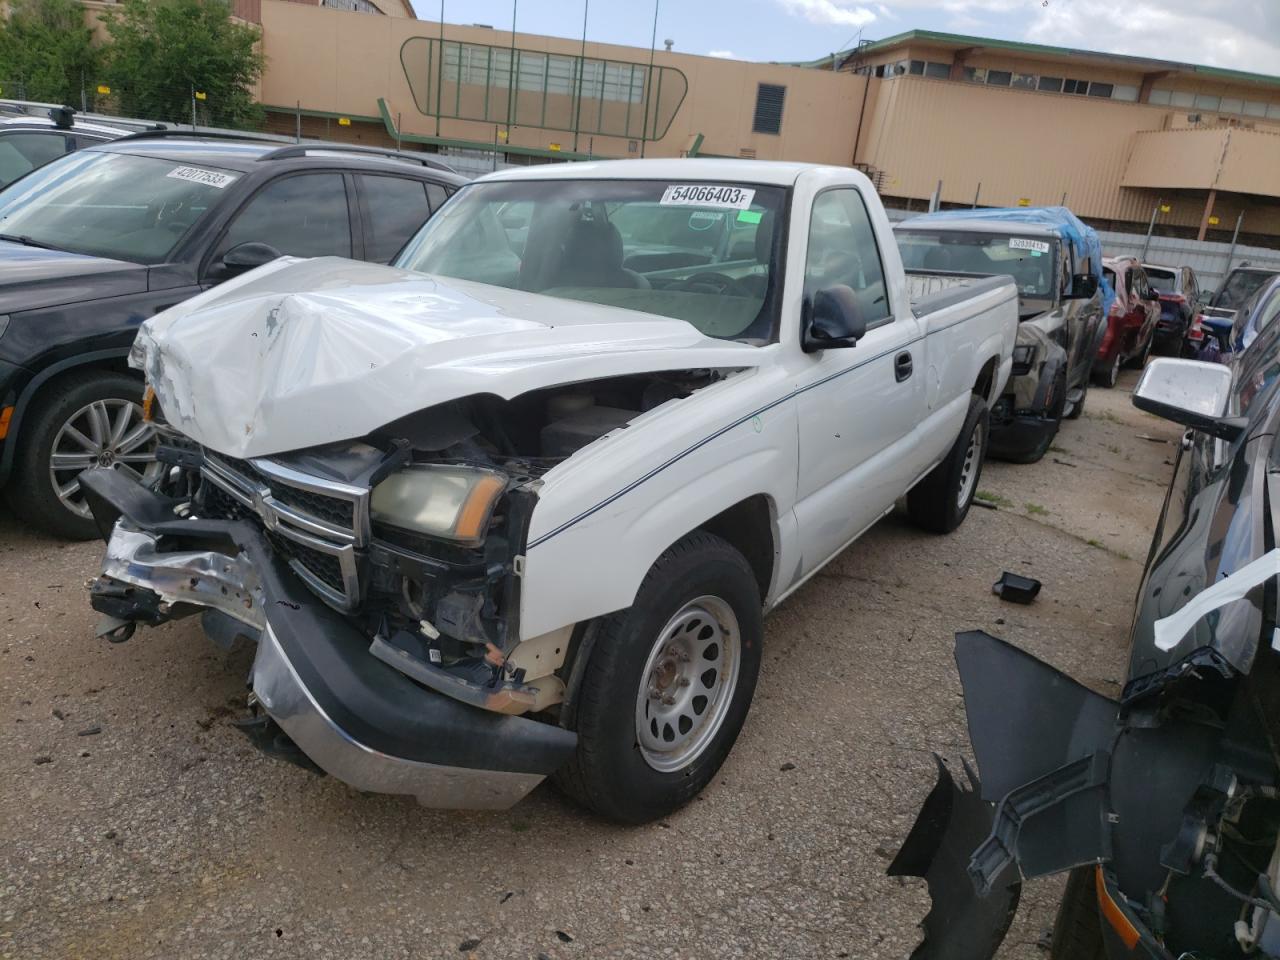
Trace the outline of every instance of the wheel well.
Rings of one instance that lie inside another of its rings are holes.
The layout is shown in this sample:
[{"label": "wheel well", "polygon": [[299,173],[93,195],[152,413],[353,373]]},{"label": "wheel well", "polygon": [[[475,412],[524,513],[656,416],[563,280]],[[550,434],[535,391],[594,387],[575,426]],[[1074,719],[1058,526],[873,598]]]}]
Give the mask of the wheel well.
[{"label": "wheel well", "polygon": [[991,357],[984,365],[979,373],[974,385],[972,392],[990,402],[994,401],[992,394],[998,362],[998,357]]},{"label": "wheel well", "polygon": [[19,396],[6,438],[6,442],[0,450],[0,487],[6,482],[13,465],[15,453],[25,423],[32,411],[46,397],[55,394],[65,383],[100,373],[117,373],[137,377],[141,384],[141,376],[128,366],[127,355],[99,355],[68,366],[42,379],[40,373],[24,393]]},{"label": "wheel well", "polygon": [[776,549],[774,540],[772,511],[768,498],[763,495],[755,495],[736,504],[701,524],[699,528],[720,537],[728,542],[744,556],[756,576],[762,602],[768,594],[772,581]]}]

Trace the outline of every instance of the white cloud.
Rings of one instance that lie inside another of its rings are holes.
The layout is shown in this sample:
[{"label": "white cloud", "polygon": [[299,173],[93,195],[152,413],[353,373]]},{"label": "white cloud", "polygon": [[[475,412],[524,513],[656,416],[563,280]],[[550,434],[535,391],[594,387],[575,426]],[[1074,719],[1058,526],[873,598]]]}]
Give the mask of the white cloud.
[{"label": "white cloud", "polygon": [[706,55],[710,57],[724,59],[738,59],[732,51],[728,50],[710,50]]},{"label": "white cloud", "polygon": [[876,13],[867,6],[848,0],[780,0],[782,6],[794,15],[799,16],[815,24],[862,27],[876,20]]},{"label": "white cloud", "polygon": [[1145,0],[1121,4],[1109,0],[1052,0],[1038,11],[1025,35],[1029,40],[1047,44],[1103,50],[1109,52],[1274,74],[1280,66],[1280,5],[1273,0]]}]

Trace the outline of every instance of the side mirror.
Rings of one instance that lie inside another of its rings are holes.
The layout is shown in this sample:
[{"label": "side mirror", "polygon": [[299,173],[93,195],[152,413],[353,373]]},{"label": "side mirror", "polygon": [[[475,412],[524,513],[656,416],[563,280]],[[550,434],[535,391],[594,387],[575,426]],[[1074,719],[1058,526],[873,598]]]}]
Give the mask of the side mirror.
[{"label": "side mirror", "polygon": [[1160,417],[1227,441],[1234,441],[1244,432],[1248,421],[1242,417],[1224,417],[1232,381],[1232,369],[1221,364],[1174,358],[1159,358],[1149,362],[1133,392],[1132,401],[1135,407]]},{"label": "side mirror", "polygon": [[1150,301],[1158,301],[1160,297],[1159,291],[1154,288],[1149,288],[1145,298]]},{"label": "side mirror", "polygon": [[256,241],[246,241],[232,247],[218,260],[211,265],[210,274],[213,278],[221,280],[231,278],[279,258],[282,254],[269,244]]},{"label": "side mirror", "polygon": [[818,291],[806,299],[802,313],[802,348],[805,353],[812,353],[828,349],[853,347],[866,333],[866,322],[862,317],[855,293],[847,285],[836,285]]},{"label": "side mirror", "polygon": [[1098,291],[1098,280],[1096,276],[1091,274],[1078,274],[1072,276],[1071,290],[1068,299],[1089,299]]}]

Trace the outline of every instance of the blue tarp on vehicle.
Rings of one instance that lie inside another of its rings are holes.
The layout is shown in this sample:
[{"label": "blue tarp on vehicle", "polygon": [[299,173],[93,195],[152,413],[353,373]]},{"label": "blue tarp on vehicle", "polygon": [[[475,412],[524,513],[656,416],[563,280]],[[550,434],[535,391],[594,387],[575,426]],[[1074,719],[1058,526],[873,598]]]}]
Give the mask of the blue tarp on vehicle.
[{"label": "blue tarp on vehicle", "polygon": [[1080,220],[1066,206],[1046,207],[986,208],[980,209],[939,211],[914,217],[910,221],[913,226],[939,221],[974,220],[993,220],[1032,224],[1054,229],[1061,238],[1071,242],[1077,263],[1087,257],[1093,275],[1097,278],[1102,295],[1104,317],[1109,311],[1116,293],[1103,272],[1101,243],[1096,232]]}]

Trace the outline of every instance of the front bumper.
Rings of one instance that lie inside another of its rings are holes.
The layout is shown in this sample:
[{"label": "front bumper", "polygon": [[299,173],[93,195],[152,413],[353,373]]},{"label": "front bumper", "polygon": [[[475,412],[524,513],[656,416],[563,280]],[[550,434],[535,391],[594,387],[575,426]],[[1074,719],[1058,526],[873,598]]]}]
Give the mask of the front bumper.
[{"label": "front bumper", "polygon": [[319,768],[361,791],[412,795],[431,807],[503,809],[514,804],[569,758],[576,745],[576,734],[547,723],[489,712],[427,690],[369,654],[370,640],[337,611],[320,601],[272,551],[260,531],[244,521],[185,519],[174,514],[174,504],[115,471],[92,471],[81,479],[98,524],[110,536],[104,570],[92,589],[92,605],[112,619],[107,626],[139,622],[153,624],[202,612],[219,635],[241,635],[259,642],[249,681],[257,704]]}]

